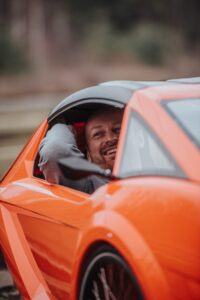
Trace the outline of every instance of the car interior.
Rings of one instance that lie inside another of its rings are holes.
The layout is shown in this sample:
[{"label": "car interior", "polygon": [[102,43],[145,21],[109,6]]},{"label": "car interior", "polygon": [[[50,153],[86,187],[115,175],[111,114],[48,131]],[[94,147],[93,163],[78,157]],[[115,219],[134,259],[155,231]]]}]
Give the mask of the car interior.
[{"label": "car interior", "polygon": [[[64,112],[63,112],[54,118],[49,124],[47,131],[52,128],[52,126],[60,122],[64,122],[67,125],[72,125],[74,129],[76,137],[77,145],[81,152],[86,153],[85,145],[84,130],[85,124],[90,115],[95,111],[99,109],[101,109],[109,107],[114,107],[114,105],[110,105],[98,103],[90,103],[88,104],[83,104],[70,109]],[[44,176],[38,165],[40,160],[39,151],[38,152],[34,161],[33,176],[39,178],[44,179]]]}]

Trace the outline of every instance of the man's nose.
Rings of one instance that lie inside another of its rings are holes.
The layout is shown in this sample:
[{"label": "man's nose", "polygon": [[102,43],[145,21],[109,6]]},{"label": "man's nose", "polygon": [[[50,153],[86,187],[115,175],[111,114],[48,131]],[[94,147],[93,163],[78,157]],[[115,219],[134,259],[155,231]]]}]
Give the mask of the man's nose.
[{"label": "man's nose", "polygon": [[118,139],[118,134],[117,136],[114,132],[110,131],[111,132],[107,132],[106,138],[106,142],[108,143],[112,143],[112,144],[116,143]]}]

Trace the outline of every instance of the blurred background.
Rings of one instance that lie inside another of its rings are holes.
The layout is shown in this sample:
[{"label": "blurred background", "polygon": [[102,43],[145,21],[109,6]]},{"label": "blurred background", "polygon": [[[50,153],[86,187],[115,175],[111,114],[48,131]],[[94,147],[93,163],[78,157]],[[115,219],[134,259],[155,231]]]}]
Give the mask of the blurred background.
[{"label": "blurred background", "polygon": [[0,0],[0,161],[0,177],[19,152],[27,139],[55,104],[69,94],[77,90],[103,81],[119,79],[138,80],[156,80],[181,77],[199,76],[200,72],[200,0],[153,0],[149,1],[141,0],[19,0]]}]

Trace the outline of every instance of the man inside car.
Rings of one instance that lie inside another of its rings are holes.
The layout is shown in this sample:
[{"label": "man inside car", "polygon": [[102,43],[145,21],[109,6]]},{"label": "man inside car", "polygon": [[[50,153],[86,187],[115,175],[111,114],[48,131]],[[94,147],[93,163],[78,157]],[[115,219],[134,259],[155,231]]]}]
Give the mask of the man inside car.
[{"label": "man inside car", "polygon": [[[102,185],[109,181],[107,179],[94,175],[77,181],[68,179],[63,175],[59,168],[57,163],[60,158],[69,157],[84,157],[84,154],[78,149],[73,128],[65,124],[57,123],[47,133],[46,137],[41,142],[39,151],[40,157],[39,166],[44,175],[46,180],[52,183],[64,185],[90,194]],[[121,125],[122,117],[122,110],[112,107],[108,107],[108,108],[95,111],[88,119],[85,125],[85,131],[86,153],[87,159],[105,169],[113,169]]]}]

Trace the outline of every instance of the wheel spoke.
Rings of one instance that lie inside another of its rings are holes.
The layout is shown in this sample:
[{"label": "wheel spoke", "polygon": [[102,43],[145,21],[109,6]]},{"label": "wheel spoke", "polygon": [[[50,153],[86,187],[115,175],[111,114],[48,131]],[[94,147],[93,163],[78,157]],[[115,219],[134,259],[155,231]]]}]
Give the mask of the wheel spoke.
[{"label": "wheel spoke", "polygon": [[114,287],[115,286],[114,273],[114,265],[112,264],[110,264],[106,266],[106,270],[108,275],[108,280],[110,284],[111,287]]},{"label": "wheel spoke", "polygon": [[124,275],[124,270],[119,270],[119,289],[122,290],[126,287],[124,285],[125,281],[124,283],[125,276]]},{"label": "wheel spoke", "polygon": [[113,293],[112,292],[110,286],[108,284],[106,277],[106,273],[104,268],[101,268],[99,275],[99,277],[102,283],[104,291],[105,300],[117,300]]},{"label": "wheel spoke", "polygon": [[97,281],[93,281],[93,288],[92,292],[95,297],[96,300],[101,300],[99,293],[98,286],[96,282]]},{"label": "wheel spoke", "polygon": [[88,269],[86,269],[85,278],[83,276],[83,284],[81,290],[81,296],[78,300],[130,300],[134,300],[138,299],[138,292],[136,289],[129,267],[120,255],[109,251],[107,252],[99,252],[91,261],[88,266]]},{"label": "wheel spoke", "polygon": [[105,269],[103,268],[101,268],[100,271],[99,275],[98,275],[102,284],[104,292],[105,300],[110,300],[109,297],[109,287],[107,283],[106,278]]}]

